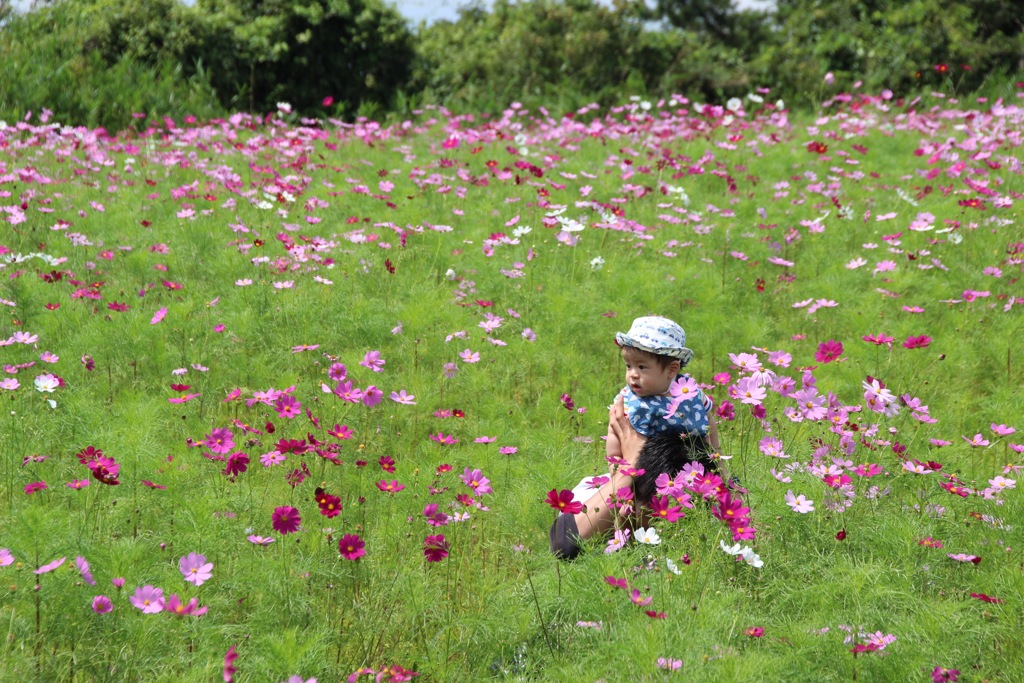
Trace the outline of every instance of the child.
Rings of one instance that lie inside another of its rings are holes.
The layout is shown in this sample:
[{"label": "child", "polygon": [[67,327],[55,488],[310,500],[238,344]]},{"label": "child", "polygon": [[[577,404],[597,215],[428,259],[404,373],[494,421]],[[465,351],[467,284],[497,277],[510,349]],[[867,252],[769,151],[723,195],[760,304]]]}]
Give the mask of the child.
[{"label": "child", "polygon": [[[646,437],[666,431],[698,436],[706,436],[711,448],[719,449],[717,430],[710,412],[713,405],[690,377],[678,372],[692,360],[693,351],[685,347],[685,332],[678,324],[666,318],[651,316],[634,319],[629,332],[616,334],[615,341],[626,364],[626,385],[620,392],[629,421],[637,432]],[[620,444],[610,426],[605,450],[608,456],[620,458],[622,454]],[[677,391],[675,395],[669,390],[675,381]]]}]

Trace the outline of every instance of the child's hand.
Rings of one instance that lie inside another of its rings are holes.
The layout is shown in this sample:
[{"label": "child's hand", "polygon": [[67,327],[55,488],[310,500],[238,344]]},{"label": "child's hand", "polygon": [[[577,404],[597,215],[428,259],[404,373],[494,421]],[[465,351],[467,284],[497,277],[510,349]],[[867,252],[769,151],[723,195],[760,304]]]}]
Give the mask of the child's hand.
[{"label": "child's hand", "polygon": [[618,441],[623,458],[635,467],[641,450],[647,439],[635,430],[624,412],[622,396],[619,396],[609,413],[609,428]]}]

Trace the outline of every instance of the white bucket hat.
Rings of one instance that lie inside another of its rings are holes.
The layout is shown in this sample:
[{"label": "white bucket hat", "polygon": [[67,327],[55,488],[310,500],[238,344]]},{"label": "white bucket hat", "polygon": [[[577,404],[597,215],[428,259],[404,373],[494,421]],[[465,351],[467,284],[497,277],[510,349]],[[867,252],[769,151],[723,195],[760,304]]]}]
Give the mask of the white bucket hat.
[{"label": "white bucket hat", "polygon": [[681,366],[686,366],[692,358],[694,352],[685,346],[686,338],[685,332],[682,327],[673,321],[663,317],[655,316],[645,316],[634,320],[628,333],[616,333],[615,338],[616,345],[633,347],[649,353],[671,357],[680,361]]}]

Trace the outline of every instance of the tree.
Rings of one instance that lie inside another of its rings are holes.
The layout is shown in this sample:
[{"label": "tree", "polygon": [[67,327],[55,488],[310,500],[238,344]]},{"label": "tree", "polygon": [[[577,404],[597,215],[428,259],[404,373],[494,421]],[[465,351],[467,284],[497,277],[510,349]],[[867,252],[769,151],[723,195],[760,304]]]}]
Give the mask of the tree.
[{"label": "tree", "polygon": [[877,91],[888,87],[899,94],[955,76],[955,84],[966,90],[977,88],[988,76],[1011,73],[1019,65],[1024,46],[1020,22],[996,0],[965,2],[958,0],[867,0],[855,3],[838,0],[778,0],[773,37],[757,60],[762,79],[790,93],[811,93],[819,91],[822,77],[829,71],[845,86],[861,80],[866,89]]},{"label": "tree", "polygon": [[380,0],[199,0],[192,11],[197,39],[186,55],[186,60],[206,65],[222,104],[228,108],[247,107],[254,112],[272,110],[278,101],[286,101],[300,111],[317,112],[324,97],[331,97],[350,113],[363,102],[388,104],[395,92],[406,84],[414,52],[413,37],[401,16]]},{"label": "tree", "polygon": [[596,100],[621,101],[624,86],[636,92],[654,85],[671,58],[671,52],[647,40],[639,15],[628,8],[610,8],[589,0],[527,0],[514,3],[507,0],[498,0],[489,12],[478,5],[462,8],[458,19],[420,27],[419,50],[414,84],[434,100],[493,110],[501,109],[513,101],[570,109]]}]

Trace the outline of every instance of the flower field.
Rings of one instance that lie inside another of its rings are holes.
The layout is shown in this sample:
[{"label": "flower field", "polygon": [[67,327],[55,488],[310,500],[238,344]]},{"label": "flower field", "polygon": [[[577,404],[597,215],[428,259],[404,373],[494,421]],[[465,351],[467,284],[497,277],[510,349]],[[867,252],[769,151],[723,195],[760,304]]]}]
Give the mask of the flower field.
[{"label": "flower field", "polygon": [[[238,115],[215,121],[144,119],[123,133],[60,126],[43,116],[0,126],[0,450],[0,625],[0,679],[54,681],[744,680],[1015,681],[1024,664],[1022,504],[1015,483],[1024,464],[1024,227],[1024,109],[1014,102],[964,101],[938,93],[904,101],[887,93],[836,95],[814,115],[790,113],[763,92],[718,107],[676,99],[562,113],[511,106],[499,116],[460,115],[437,107],[395,124],[298,119],[285,107],[265,118]],[[654,498],[652,527],[592,541],[578,560],[560,563],[548,550],[548,529],[577,480],[606,475],[607,407],[624,383],[614,334],[652,313],[679,321],[695,356],[687,371],[712,399],[721,437],[721,481],[696,476]]]}]

